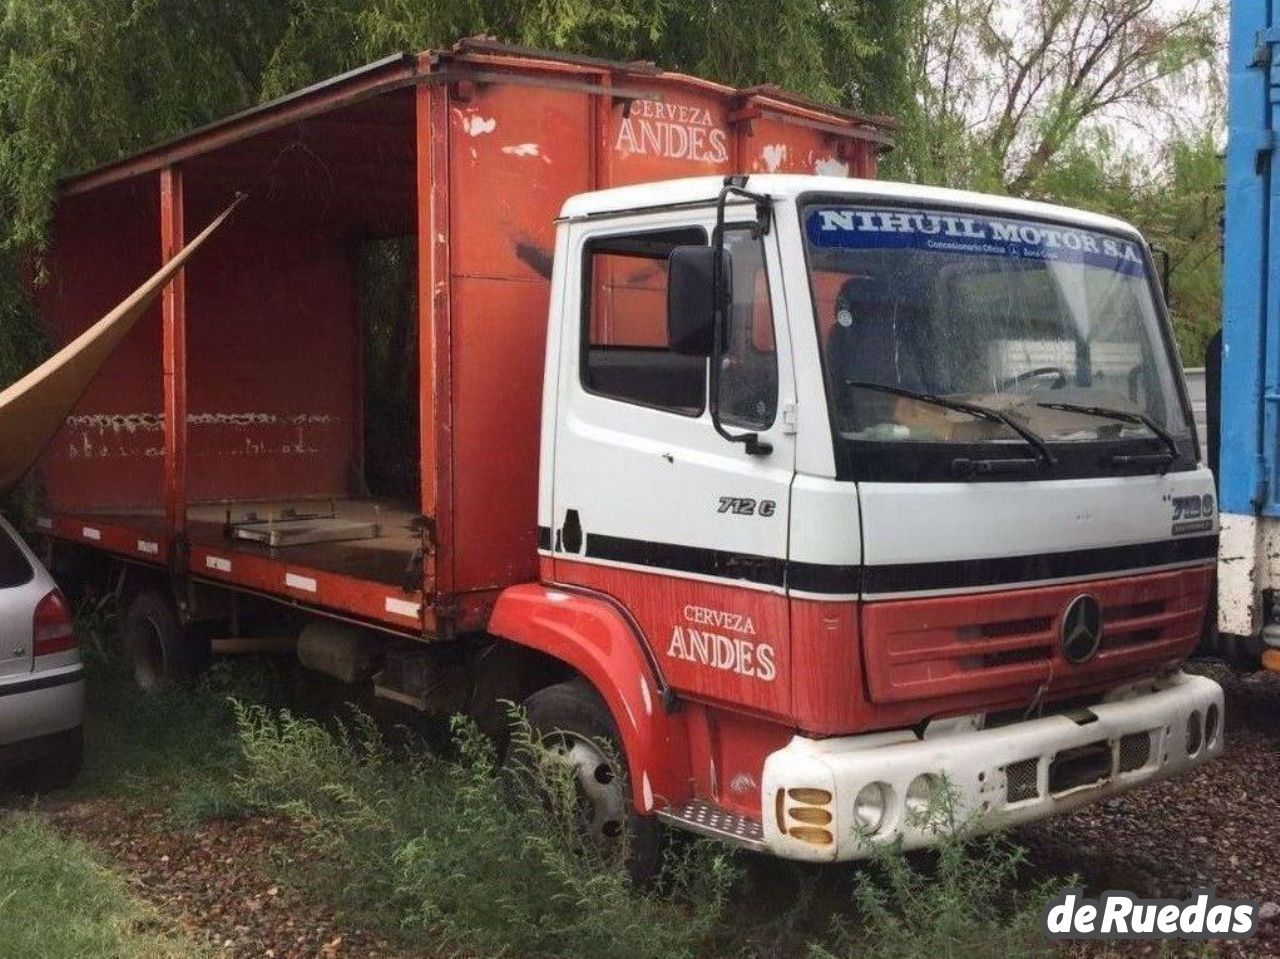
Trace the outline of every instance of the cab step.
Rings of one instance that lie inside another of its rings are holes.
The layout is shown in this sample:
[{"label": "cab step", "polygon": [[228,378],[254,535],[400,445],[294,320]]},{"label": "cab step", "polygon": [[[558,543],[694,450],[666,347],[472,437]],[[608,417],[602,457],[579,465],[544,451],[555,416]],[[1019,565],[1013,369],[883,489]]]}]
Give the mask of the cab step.
[{"label": "cab step", "polygon": [[760,820],[731,812],[704,800],[692,800],[678,806],[671,806],[657,812],[658,817],[680,828],[758,851],[764,851],[763,829]]}]

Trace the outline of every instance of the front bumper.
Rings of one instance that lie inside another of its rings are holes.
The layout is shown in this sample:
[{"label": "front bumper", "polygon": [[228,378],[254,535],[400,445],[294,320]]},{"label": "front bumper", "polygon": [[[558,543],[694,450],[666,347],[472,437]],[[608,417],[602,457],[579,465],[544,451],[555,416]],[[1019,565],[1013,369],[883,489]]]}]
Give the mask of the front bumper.
[{"label": "front bumper", "polygon": [[[908,731],[818,740],[798,737],[766,759],[762,784],[763,840],[766,851],[784,858],[814,861],[850,860],[867,856],[874,844],[900,838],[905,849],[933,846],[952,827],[940,828],[940,805],[964,831],[978,832],[1038,819],[1192,769],[1223,750],[1223,695],[1220,685],[1206,678],[1179,673],[1088,709],[979,730],[955,722],[921,740]],[[863,817],[855,814],[855,797],[873,782],[869,794],[884,801],[863,804]],[[938,796],[942,782],[951,801],[931,805],[919,797]],[[883,807],[883,818],[872,832],[865,824]],[[909,786],[921,776],[917,786],[908,802]]]}]

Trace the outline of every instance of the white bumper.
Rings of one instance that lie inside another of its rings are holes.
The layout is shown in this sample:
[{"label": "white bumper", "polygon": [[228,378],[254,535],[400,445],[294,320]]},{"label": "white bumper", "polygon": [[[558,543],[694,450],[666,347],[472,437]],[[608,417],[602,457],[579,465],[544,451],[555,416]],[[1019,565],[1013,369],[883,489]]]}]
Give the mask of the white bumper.
[{"label": "white bumper", "polygon": [[[955,800],[955,814],[968,830],[981,831],[1042,818],[1188,770],[1221,753],[1223,746],[1223,695],[1220,685],[1206,678],[1178,673],[1156,685],[1072,715],[1055,715],[989,729],[946,732],[919,740],[909,731],[820,740],[798,737],[766,759],[762,788],[764,846],[779,857],[815,861],[847,860],[866,856],[872,843],[901,838],[906,849],[935,845],[939,831],[907,807],[908,786],[918,777],[927,774],[947,783]],[[854,812],[855,798],[870,783],[879,783],[885,800],[883,820],[870,838]]]}]

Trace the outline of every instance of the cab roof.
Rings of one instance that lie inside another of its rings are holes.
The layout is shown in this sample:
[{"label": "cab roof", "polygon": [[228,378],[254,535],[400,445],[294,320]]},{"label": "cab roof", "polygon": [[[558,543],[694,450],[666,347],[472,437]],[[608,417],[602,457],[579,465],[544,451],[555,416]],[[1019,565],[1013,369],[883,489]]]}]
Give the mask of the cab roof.
[{"label": "cab roof", "polygon": [[[764,194],[778,200],[794,199],[805,194],[840,194],[861,200],[909,201],[924,206],[962,207],[1005,216],[1067,222],[1085,228],[1140,236],[1134,226],[1116,218],[1055,204],[975,192],[889,181],[826,176],[787,174],[756,174],[746,179],[745,189]],[[561,219],[573,219],[610,215],[665,206],[688,206],[714,202],[726,181],[720,176],[705,176],[631,185],[570,196],[562,207]]]}]

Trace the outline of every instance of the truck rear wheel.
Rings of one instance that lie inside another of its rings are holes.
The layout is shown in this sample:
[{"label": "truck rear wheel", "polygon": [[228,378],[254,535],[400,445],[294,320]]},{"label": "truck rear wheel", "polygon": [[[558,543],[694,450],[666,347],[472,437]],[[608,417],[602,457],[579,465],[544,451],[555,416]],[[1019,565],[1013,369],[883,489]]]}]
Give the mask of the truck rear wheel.
[{"label": "truck rear wheel", "polygon": [[524,700],[524,711],[536,739],[540,739],[549,761],[560,762],[572,769],[579,801],[578,817],[583,838],[599,850],[606,862],[624,858],[626,869],[635,882],[650,882],[660,870],[664,836],[661,825],[653,816],[641,816],[634,808],[619,741],[609,709],[586,680],[577,679],[541,689]]},{"label": "truck rear wheel", "polygon": [[140,689],[149,692],[186,684],[194,680],[208,663],[208,645],[189,635],[183,626],[175,605],[166,594],[155,588],[144,588],[135,594],[128,607],[123,624],[123,640],[132,664],[135,681]]}]

